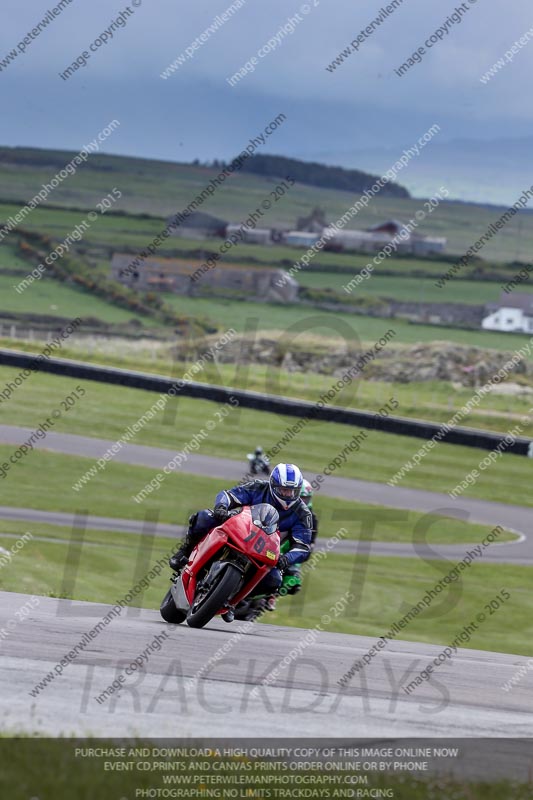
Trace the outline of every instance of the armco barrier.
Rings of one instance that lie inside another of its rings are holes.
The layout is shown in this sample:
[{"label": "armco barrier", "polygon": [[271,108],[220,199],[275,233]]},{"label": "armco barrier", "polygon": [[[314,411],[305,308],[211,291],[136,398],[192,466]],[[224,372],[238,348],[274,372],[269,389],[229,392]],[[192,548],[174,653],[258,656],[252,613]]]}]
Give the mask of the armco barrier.
[{"label": "armco barrier", "polygon": [[[395,416],[383,417],[366,412],[327,405],[317,410],[314,403],[272,395],[193,382],[185,382],[179,391],[180,395],[223,403],[229,400],[230,395],[238,399],[241,406],[301,418],[310,415],[311,410],[314,419],[429,440],[440,430],[441,426],[437,423]],[[166,393],[178,380],[145,373],[95,365],[64,359],[49,358],[38,361],[35,355],[0,348],[0,365],[33,370],[161,393]],[[471,428],[457,427],[445,434],[440,440],[449,444],[457,444],[491,451],[504,441],[505,435]],[[506,447],[504,452],[527,456],[530,442],[526,437],[517,437],[513,444]]]}]

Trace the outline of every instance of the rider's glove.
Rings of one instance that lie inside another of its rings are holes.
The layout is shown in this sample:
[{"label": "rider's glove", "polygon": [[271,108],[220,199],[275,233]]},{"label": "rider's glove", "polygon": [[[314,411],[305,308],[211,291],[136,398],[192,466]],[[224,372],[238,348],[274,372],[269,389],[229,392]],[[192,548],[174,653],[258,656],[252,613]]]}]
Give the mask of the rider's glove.
[{"label": "rider's glove", "polygon": [[279,558],[277,564],[277,568],[282,571],[284,571],[290,566],[290,562],[287,556],[288,555],[282,554]]},{"label": "rider's glove", "polygon": [[213,514],[216,521],[220,524],[226,521],[229,517],[229,511],[226,506],[222,504],[219,504],[214,507]]}]

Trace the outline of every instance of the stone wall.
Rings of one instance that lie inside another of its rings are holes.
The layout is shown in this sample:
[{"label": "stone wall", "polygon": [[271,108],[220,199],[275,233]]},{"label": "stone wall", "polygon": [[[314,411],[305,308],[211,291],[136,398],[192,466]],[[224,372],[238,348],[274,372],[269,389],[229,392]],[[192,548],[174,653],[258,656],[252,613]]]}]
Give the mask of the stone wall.
[{"label": "stone wall", "polygon": [[[512,343],[508,352],[452,343],[443,341],[410,345],[389,344],[364,368],[363,379],[405,383],[440,380],[457,382],[465,386],[480,386],[498,371],[512,356],[514,349]],[[262,335],[255,339],[237,336],[217,353],[217,362],[226,363],[272,365],[292,372],[309,372],[339,376],[356,363],[361,354],[372,346],[364,344],[362,349],[349,346],[345,343],[312,341],[308,344],[292,342],[284,334]],[[180,345],[173,349],[173,356],[179,360],[195,361],[217,340],[215,335],[204,340],[191,351],[190,346]],[[533,382],[533,361],[522,360],[510,374],[513,380]]]}]

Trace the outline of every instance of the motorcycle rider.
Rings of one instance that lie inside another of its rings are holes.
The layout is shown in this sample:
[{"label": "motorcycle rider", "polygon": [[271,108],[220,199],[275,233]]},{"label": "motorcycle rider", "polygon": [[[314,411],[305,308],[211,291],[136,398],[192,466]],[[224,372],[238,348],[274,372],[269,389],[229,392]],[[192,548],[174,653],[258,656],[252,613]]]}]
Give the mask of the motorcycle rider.
[{"label": "motorcycle rider", "polygon": [[[318,520],[312,509],[313,490],[310,482],[304,478],[300,495],[302,500],[310,511],[312,520],[311,527],[311,534],[310,551],[313,552],[318,530]],[[290,587],[285,587],[282,593],[291,594],[295,594],[301,590],[301,563],[291,565],[285,572],[285,575],[292,575],[300,581]]]},{"label": "motorcycle rider", "polygon": [[263,447],[257,446],[253,454],[249,454],[248,456],[250,464],[251,473],[256,474],[261,471],[262,471],[268,474],[269,468],[269,461],[268,457],[264,455]]},{"label": "motorcycle rider", "polygon": [[311,551],[313,551],[318,532],[318,520],[316,515],[313,510],[313,494],[314,494],[312,486],[310,482],[304,478],[300,497],[307,506],[312,515],[312,528]]},{"label": "motorcycle rider", "polygon": [[279,529],[281,541],[290,540],[290,550],[280,556],[277,564],[256,587],[255,592],[272,596],[282,583],[282,573],[297,564],[304,562],[310,556],[312,535],[312,515],[306,504],[300,498],[304,478],[296,465],[280,463],[272,471],[268,480],[257,479],[221,492],[216,496],[213,510],[205,509],[190,515],[188,532],[180,548],[169,560],[169,565],[176,572],[185,566],[194,547],[213,527],[221,524],[228,519],[230,511],[241,506],[268,503],[279,512]]}]

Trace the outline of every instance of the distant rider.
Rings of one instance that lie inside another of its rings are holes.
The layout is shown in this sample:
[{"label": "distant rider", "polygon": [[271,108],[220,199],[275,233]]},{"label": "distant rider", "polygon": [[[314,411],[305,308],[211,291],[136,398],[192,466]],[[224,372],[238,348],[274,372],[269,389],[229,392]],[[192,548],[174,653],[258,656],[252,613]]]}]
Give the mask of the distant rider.
[{"label": "distant rider", "polygon": [[257,446],[253,454],[248,454],[248,457],[252,474],[257,474],[261,471],[268,475],[269,469],[269,458],[265,455],[262,446]]}]

